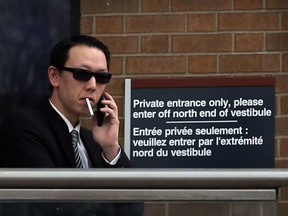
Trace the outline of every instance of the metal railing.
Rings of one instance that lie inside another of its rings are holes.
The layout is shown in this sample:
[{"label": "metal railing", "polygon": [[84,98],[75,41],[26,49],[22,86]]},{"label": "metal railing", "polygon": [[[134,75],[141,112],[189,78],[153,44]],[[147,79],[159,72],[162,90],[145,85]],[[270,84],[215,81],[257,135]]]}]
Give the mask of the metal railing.
[{"label": "metal railing", "polygon": [[277,200],[277,189],[288,186],[288,169],[91,169],[87,170],[69,169],[1,169],[0,174],[0,200],[79,200],[83,201],[88,200],[116,200],[120,201],[127,200],[159,201],[200,200]]}]

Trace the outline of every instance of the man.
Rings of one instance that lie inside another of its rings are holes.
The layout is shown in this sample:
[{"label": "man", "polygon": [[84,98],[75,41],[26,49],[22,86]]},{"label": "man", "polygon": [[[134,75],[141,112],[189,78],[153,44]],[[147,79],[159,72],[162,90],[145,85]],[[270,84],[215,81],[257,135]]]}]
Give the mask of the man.
[{"label": "man", "polygon": [[[109,93],[105,92],[105,88],[111,77],[109,73],[110,53],[107,47],[100,41],[93,37],[80,35],[65,39],[56,44],[51,53],[48,74],[52,95],[39,104],[25,109],[20,109],[11,115],[4,121],[0,136],[0,167],[19,168],[109,168],[130,167],[130,162],[118,142],[118,133],[119,129],[118,108],[113,98]],[[90,115],[89,106],[95,108],[98,102],[104,106],[96,112],[104,113],[104,117],[102,125],[98,125],[99,117],[95,114],[92,119],[92,130],[84,129],[80,124],[80,116],[93,115],[93,111]],[[103,209],[108,208],[110,213],[103,213],[103,215],[113,215],[111,207],[117,208],[117,212],[121,212],[120,208],[125,209],[127,215],[142,215],[142,205],[109,205],[103,205]],[[71,135],[72,131],[76,133],[75,140]],[[104,100],[98,101],[103,94]],[[102,211],[98,204],[98,208],[97,212]],[[72,144],[74,139],[77,143]],[[81,134],[78,139],[77,134]]]}]

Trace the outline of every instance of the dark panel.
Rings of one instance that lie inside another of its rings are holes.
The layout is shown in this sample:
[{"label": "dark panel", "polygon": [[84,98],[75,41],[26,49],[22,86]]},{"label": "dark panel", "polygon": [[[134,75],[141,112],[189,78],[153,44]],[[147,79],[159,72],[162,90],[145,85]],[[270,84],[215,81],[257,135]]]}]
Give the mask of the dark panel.
[{"label": "dark panel", "polygon": [[48,87],[47,70],[49,62],[49,57],[51,49],[55,42],[62,38],[70,35],[79,33],[80,11],[79,0],[10,0],[1,0],[0,11],[0,121],[4,115],[15,108],[29,103],[31,99],[48,94]]}]

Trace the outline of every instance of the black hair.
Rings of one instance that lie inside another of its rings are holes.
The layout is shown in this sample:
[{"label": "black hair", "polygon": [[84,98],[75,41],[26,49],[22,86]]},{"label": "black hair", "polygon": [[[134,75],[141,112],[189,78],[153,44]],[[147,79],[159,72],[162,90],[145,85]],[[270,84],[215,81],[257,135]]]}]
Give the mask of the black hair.
[{"label": "black hair", "polygon": [[110,61],[110,52],[107,46],[102,42],[96,38],[91,36],[81,35],[76,35],[78,36],[74,36],[62,40],[57,43],[52,50],[50,56],[50,65],[53,66],[64,66],[65,64],[68,59],[69,50],[73,47],[79,45],[84,45],[90,47],[94,47],[99,49],[104,53],[107,63],[107,67],[109,71]]}]

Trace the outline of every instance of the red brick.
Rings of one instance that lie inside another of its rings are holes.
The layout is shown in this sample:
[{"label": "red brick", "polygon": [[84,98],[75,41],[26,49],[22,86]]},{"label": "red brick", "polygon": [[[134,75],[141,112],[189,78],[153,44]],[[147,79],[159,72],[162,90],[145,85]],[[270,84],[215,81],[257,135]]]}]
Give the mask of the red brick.
[{"label": "red brick", "polygon": [[180,74],[185,72],[185,57],[179,56],[152,56],[146,57],[143,56],[139,57],[127,57],[127,73],[130,74],[165,74],[165,73],[169,74],[173,73]]},{"label": "red brick", "polygon": [[284,13],[283,11],[282,16],[282,30],[288,30],[288,12],[286,12]]},{"label": "red brick", "polygon": [[225,73],[230,72],[230,73],[237,72],[276,72],[280,71],[280,64],[279,55],[268,55],[262,54],[264,55],[256,54],[247,54],[243,55],[224,55],[220,57],[220,71]]},{"label": "red brick", "polygon": [[172,11],[211,11],[226,10],[230,10],[232,6],[231,5],[231,0],[215,0],[211,1],[199,0],[172,0]]},{"label": "red brick", "polygon": [[[288,95],[285,95],[286,96],[281,96],[280,100],[281,106],[281,114],[288,114]],[[288,92],[286,93],[288,94]],[[288,83],[287,84],[288,86]]]},{"label": "red brick", "polygon": [[108,0],[110,1],[104,0],[96,0],[98,1],[92,0],[81,0],[80,3],[80,10],[82,14],[85,13],[103,14],[104,13],[117,13],[134,12],[138,12],[138,1],[132,0]]},{"label": "red brick", "polygon": [[227,31],[232,30],[273,30],[278,29],[278,13],[228,13],[224,14],[219,14],[219,29]]},{"label": "red brick", "polygon": [[144,53],[167,53],[169,49],[169,43],[168,36],[166,35],[152,35],[148,36],[143,36],[141,39],[141,52]]},{"label": "red brick", "polygon": [[216,29],[216,14],[211,14],[192,14],[188,15],[188,31],[193,32],[203,32],[215,31]]},{"label": "red brick", "polygon": [[145,12],[162,12],[169,11],[169,0],[156,0],[158,1],[152,0],[143,0],[142,5],[142,11]]},{"label": "red brick", "polygon": [[138,37],[136,36],[119,36],[115,37],[111,36],[113,37],[99,37],[109,48],[113,55],[114,54],[125,54],[138,53]]},{"label": "red brick", "polygon": [[275,168],[288,168],[288,159],[278,159],[276,160],[275,161]]},{"label": "red brick", "polygon": [[282,61],[283,65],[283,69],[282,67],[283,72],[288,72],[288,54],[283,54],[283,59]]},{"label": "red brick", "polygon": [[267,3],[267,9],[288,9],[288,1],[286,0],[267,0],[266,5]]},{"label": "red brick", "polygon": [[110,68],[109,70],[110,72],[113,76],[116,75],[122,74],[123,71],[122,70],[123,61],[122,57],[116,57],[112,56],[110,63]]},{"label": "red brick", "polygon": [[263,9],[263,0],[235,0],[234,4],[234,8],[237,10],[252,10]]},{"label": "red brick", "polygon": [[262,51],[263,49],[263,44],[264,38],[263,34],[258,33],[260,34],[255,33],[257,34],[236,34],[236,48],[235,46],[236,51]]},{"label": "red brick", "polygon": [[111,95],[116,96],[123,95],[124,93],[124,82],[122,78],[113,77],[109,83],[107,84],[106,91],[110,93]]},{"label": "red brick", "polygon": [[183,32],[185,29],[185,16],[183,15],[141,15],[139,16],[127,16],[126,19],[126,28],[128,33],[134,33],[139,32],[137,33],[150,32],[148,33],[157,32]]},{"label": "red brick", "polygon": [[288,51],[288,33],[268,33],[267,36],[267,50],[272,51]]},{"label": "red brick", "polygon": [[279,142],[280,142],[279,139],[277,143],[277,138],[275,141],[274,156],[274,158],[276,158],[280,157],[280,145]]},{"label": "red brick", "polygon": [[93,32],[93,17],[81,17],[80,22],[80,30],[81,34],[92,34]]},{"label": "red brick", "polygon": [[284,75],[280,76],[277,76],[276,79],[276,93],[287,93],[288,91],[288,84],[287,86],[288,80],[288,75]]},{"label": "red brick", "polygon": [[96,19],[96,33],[122,33],[123,31],[123,17],[121,16],[98,16]]},{"label": "red brick", "polygon": [[276,117],[276,136],[287,136],[288,134],[288,117],[283,117],[283,116],[281,117]]},{"label": "red brick", "polygon": [[216,73],[217,71],[217,56],[213,55],[205,56],[207,55],[201,55],[199,56],[195,55],[189,57],[189,70],[188,68],[189,73]]},{"label": "red brick", "polygon": [[280,157],[288,157],[288,138],[281,138],[280,141]]},{"label": "red brick", "polygon": [[173,36],[172,41],[172,51],[176,53],[182,52],[183,53],[207,52],[212,52],[231,51],[232,49],[232,38],[231,34],[203,34],[199,35],[179,35]]}]

